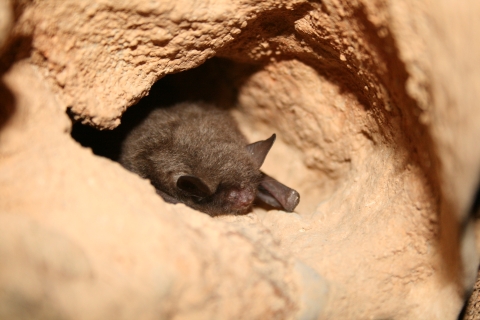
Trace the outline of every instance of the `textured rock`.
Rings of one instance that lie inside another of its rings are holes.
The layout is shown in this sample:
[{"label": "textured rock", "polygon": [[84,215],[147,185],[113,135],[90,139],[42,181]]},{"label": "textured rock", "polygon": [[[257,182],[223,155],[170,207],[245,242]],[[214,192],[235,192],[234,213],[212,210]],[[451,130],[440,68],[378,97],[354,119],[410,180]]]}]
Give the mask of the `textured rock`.
[{"label": "textured rock", "polygon": [[[479,130],[480,45],[474,41],[480,5],[475,3],[364,0],[360,1],[197,1],[49,1],[14,1],[17,19],[10,35],[1,28],[0,36],[17,40],[1,63],[15,63],[3,76],[0,130],[0,318],[111,318],[288,319],[456,319],[476,275],[478,252],[469,213],[480,174]],[[231,61],[212,60],[210,66],[187,74],[181,83],[190,81],[193,87],[213,83],[211,93],[221,99],[226,92],[234,92],[237,108],[233,111],[243,131],[253,141],[276,131],[280,139],[265,162],[266,171],[300,191],[303,198],[296,215],[258,209],[246,216],[223,216],[215,220],[184,207],[164,204],[149,183],[79,146],[69,135],[71,124],[65,113],[68,107],[77,119],[104,129],[119,125],[121,112],[147,94],[154,82],[165,75],[197,67],[215,55]]]},{"label": "textured rock", "polygon": [[49,69],[48,77],[64,104],[71,105],[74,113],[81,114],[85,120],[98,126],[111,128],[119,124],[119,118],[126,108],[148,93],[150,86],[158,79],[167,74],[189,69],[198,65],[215,55],[216,50],[227,43],[260,14],[275,10],[289,10],[305,0],[284,1],[280,0],[264,1],[234,1],[224,0],[200,3],[193,3],[189,0],[172,2],[143,0],[134,2],[102,1],[78,1],[70,0],[59,3],[54,1],[39,2],[28,8],[24,16],[33,30],[34,62]]},{"label": "textured rock", "polygon": [[2,0],[0,3],[0,53],[3,53],[5,47],[13,24],[13,14],[10,1],[6,0]]}]

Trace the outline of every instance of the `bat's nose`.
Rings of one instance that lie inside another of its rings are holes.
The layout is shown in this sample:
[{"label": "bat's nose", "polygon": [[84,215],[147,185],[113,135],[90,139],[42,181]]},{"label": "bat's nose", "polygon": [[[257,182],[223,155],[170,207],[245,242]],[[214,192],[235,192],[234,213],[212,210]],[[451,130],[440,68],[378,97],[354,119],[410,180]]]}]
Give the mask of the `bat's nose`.
[{"label": "bat's nose", "polygon": [[255,197],[255,195],[252,191],[245,189],[233,189],[228,192],[227,200],[235,207],[240,208],[245,208],[249,207],[252,203]]}]

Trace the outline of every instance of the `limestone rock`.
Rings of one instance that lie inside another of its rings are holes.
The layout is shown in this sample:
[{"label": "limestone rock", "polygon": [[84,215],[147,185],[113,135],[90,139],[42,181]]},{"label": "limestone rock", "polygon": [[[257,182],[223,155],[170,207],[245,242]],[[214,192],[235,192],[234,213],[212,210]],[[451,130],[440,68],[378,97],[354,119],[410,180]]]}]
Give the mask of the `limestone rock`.
[{"label": "limestone rock", "polygon": [[[480,44],[473,40],[479,25],[480,3],[445,1],[433,4],[428,1],[328,0],[320,2],[299,0],[237,1],[173,1],[47,0],[0,2],[0,13],[13,21],[0,25],[0,47],[6,46],[1,62],[0,150],[0,318],[44,318],[129,319],[134,318],[261,319],[456,319],[475,278],[479,260],[471,208],[480,177],[480,106]],[[236,103],[233,112],[246,136],[255,141],[274,131],[279,138],[265,164],[265,171],[300,191],[303,199],[295,215],[258,208],[246,216],[223,216],[213,219],[184,206],[163,203],[150,184],[107,159],[96,156],[73,140],[67,110],[77,119],[104,130],[119,126],[122,113],[150,92],[153,82],[177,72],[180,87],[221,100],[230,95]]]}]

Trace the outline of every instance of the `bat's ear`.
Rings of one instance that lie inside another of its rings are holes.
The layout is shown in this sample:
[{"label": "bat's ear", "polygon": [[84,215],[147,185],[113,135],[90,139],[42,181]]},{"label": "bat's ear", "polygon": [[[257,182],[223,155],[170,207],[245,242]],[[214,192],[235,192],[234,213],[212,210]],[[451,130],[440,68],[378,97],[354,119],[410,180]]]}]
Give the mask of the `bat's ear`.
[{"label": "bat's ear", "polygon": [[276,138],[276,134],[273,134],[269,139],[256,142],[253,143],[246,146],[247,150],[252,156],[258,168],[260,168],[264,161]]},{"label": "bat's ear", "polygon": [[199,197],[206,197],[211,195],[214,193],[210,189],[200,178],[193,175],[181,175],[177,180],[176,184],[177,188],[191,195]]}]

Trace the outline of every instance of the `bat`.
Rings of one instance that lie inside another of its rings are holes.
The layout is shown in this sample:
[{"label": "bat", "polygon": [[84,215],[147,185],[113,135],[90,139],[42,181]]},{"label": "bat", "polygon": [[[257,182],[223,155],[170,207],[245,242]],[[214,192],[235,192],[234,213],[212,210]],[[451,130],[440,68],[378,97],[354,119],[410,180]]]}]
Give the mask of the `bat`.
[{"label": "bat", "polygon": [[155,108],[141,121],[136,124],[126,135],[120,147],[119,162],[127,169],[149,180],[163,199],[170,203],[183,203],[190,207],[213,216],[224,214],[243,214],[248,212],[254,203],[260,202],[277,209],[292,212],[300,201],[300,194],[259,170],[276,138],[275,133],[268,139],[248,144],[228,111],[203,102],[184,102],[172,106]]}]

